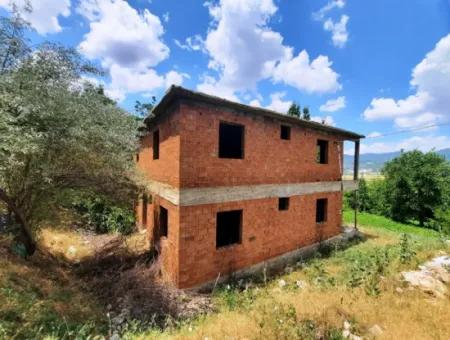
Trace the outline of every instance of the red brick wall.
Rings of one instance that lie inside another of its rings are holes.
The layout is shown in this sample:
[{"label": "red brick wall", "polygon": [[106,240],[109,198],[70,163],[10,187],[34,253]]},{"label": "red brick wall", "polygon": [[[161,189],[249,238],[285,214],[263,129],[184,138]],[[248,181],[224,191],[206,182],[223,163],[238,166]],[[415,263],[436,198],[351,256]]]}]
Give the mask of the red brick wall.
[{"label": "red brick wall", "polygon": [[[180,136],[179,132],[180,128],[180,114],[177,106],[171,113],[164,116],[162,120],[154,127],[150,129],[148,134],[141,141],[141,146],[139,154],[139,158],[138,167],[147,178],[177,187],[180,185]],[[159,154],[159,159],[153,160],[153,132],[159,128],[159,137],[160,141]]]},{"label": "red brick wall", "polygon": [[[291,126],[291,140],[280,140],[280,123],[268,119],[239,114],[207,106],[182,103],[174,109],[157,124],[160,132],[160,160],[153,160],[152,127],[148,136],[143,139],[138,166],[148,178],[177,187],[207,187],[237,185],[288,183],[340,180],[343,153],[342,142],[338,137],[299,127]],[[154,213],[161,203],[169,212],[169,237],[161,239],[161,260],[166,279],[180,287],[190,287],[216,278],[219,273],[226,274],[252,265],[295,249],[311,244],[338,234],[341,230],[341,215],[342,193],[324,193],[290,197],[289,211],[278,211],[278,198],[263,199],[186,207],[179,207],[153,194],[153,202],[148,207],[147,227],[151,238],[154,224]],[[245,125],[245,159],[218,159],[218,133],[220,120]],[[238,245],[216,249],[216,212],[236,209],[243,209],[242,243]],[[329,141],[328,164],[316,164],[316,139],[325,139]],[[325,224],[317,225],[315,221],[317,198],[328,198],[328,218]],[[137,207],[138,223],[141,222],[142,202]]]},{"label": "red brick wall", "polygon": [[[341,232],[341,209],[342,203],[341,192],[290,197],[289,210],[285,211],[278,211],[278,198],[274,198],[228,203],[186,207],[180,207],[180,234],[179,263],[180,271],[178,285],[183,288],[193,286],[216,279],[219,273],[223,275],[239,269],[244,268],[284,253],[331,237]],[[220,211],[243,209],[242,236],[242,244],[216,249],[216,213]],[[315,220],[316,214],[316,198],[328,198],[328,216],[326,224],[317,225]]]},{"label": "red brick wall", "polygon": [[[343,155],[343,148],[342,141],[335,136],[299,127],[291,126],[291,140],[280,140],[280,123],[263,118],[233,113],[226,110],[203,105],[181,104],[180,108],[182,112],[180,125],[181,133],[181,187],[201,187],[299,182],[330,181],[340,180]],[[218,158],[218,134],[220,121],[232,122],[245,125],[244,159],[228,159]],[[329,141],[329,151],[328,164],[316,164],[316,147],[317,139],[324,139]],[[338,150],[338,144],[340,148],[340,154]]]}]

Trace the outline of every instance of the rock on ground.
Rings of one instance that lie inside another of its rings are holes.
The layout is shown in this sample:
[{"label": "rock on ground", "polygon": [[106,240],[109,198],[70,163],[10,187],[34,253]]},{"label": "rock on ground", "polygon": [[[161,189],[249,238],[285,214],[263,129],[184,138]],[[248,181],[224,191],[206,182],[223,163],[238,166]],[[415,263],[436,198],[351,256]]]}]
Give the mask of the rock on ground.
[{"label": "rock on ground", "polygon": [[449,292],[446,284],[450,283],[450,256],[445,255],[437,257],[419,266],[419,270],[415,271],[401,272],[403,279],[411,285],[419,288],[426,292],[430,293],[437,297],[443,297]]}]

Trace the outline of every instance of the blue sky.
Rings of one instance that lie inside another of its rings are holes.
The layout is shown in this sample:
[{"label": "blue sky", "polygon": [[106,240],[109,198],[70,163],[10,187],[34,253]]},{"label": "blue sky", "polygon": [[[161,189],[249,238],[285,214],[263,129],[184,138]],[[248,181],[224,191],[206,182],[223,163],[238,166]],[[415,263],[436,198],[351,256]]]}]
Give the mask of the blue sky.
[{"label": "blue sky", "polygon": [[[158,0],[31,0],[34,12],[25,15],[35,29],[30,35],[34,43],[49,40],[78,48],[83,55],[105,69],[105,77],[90,80],[103,84],[108,94],[117,100],[121,106],[131,111],[136,100],[148,101],[151,96],[162,97],[167,87],[172,83],[246,103],[285,112],[292,101],[308,106],[314,119],[371,136],[363,142],[362,152],[382,152],[418,148],[424,150],[450,148],[450,112],[450,0],[382,0],[372,1],[350,0],[230,0],[200,1]],[[0,0],[3,15],[9,8],[9,0]],[[407,133],[396,132],[415,129]],[[16,0],[19,5],[25,0]],[[392,135],[376,137],[388,133]]]}]

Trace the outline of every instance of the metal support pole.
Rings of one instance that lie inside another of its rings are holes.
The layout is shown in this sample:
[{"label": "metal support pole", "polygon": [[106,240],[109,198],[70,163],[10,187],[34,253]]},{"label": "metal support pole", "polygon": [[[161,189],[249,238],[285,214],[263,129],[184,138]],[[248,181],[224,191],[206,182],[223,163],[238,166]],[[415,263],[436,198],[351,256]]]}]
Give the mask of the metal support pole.
[{"label": "metal support pole", "polygon": [[[360,146],[360,142],[358,139],[356,142],[355,140],[354,159],[354,173],[353,175],[354,181],[357,181],[359,177],[359,158]],[[357,231],[358,228],[357,225],[357,216],[359,204],[359,197],[358,193],[359,189],[358,189],[354,191],[354,201],[355,205],[354,214],[354,227]]]}]

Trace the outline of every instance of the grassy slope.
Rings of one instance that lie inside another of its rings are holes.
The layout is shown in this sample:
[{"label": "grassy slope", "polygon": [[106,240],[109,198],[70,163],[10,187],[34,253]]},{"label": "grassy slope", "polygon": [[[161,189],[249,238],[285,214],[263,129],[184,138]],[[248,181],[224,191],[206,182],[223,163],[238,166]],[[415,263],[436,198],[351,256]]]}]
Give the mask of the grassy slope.
[{"label": "grassy slope", "polygon": [[[276,339],[313,339],[317,332],[325,334],[325,338],[341,339],[344,319],[352,322],[352,332],[367,337],[369,328],[376,324],[383,329],[382,339],[448,339],[450,335],[450,316],[448,312],[450,305],[449,299],[435,299],[417,290],[410,290],[402,284],[397,273],[401,271],[415,268],[419,264],[443,251],[449,252],[448,246],[440,241],[436,232],[409,225],[400,224],[381,217],[368,214],[360,214],[361,229],[368,239],[345,250],[334,251],[330,257],[315,259],[287,274],[271,280],[265,285],[243,291],[236,289],[231,284],[231,289],[221,288],[216,294],[216,302],[220,306],[218,313],[173,328],[162,332],[155,330],[127,333],[132,338],[191,339],[255,338]],[[400,261],[400,248],[399,244],[402,233],[411,235],[410,246],[417,254],[406,264]],[[371,262],[382,257],[387,251],[389,260],[381,265],[382,272],[373,283],[370,274],[364,271]],[[356,280],[361,275],[365,283],[350,288],[350,280]],[[304,280],[309,285],[304,289],[296,288],[296,280]],[[354,218],[351,212],[345,212],[345,220],[350,223]],[[287,282],[286,287],[280,288],[278,283],[281,278]],[[403,293],[396,292],[399,287],[403,288]]]},{"label": "grassy slope", "polygon": [[[411,269],[442,251],[450,251],[434,231],[393,222],[384,218],[367,214],[360,214],[359,219],[362,231],[367,235],[368,239],[345,250],[334,251],[329,257],[315,259],[295,268],[292,273],[284,275],[243,291],[232,285],[228,290],[226,286],[218,288],[214,296],[219,310],[211,315],[170,327],[164,331],[133,325],[125,336],[130,338],[192,339],[253,338],[278,339],[313,338],[318,331],[329,338],[340,339],[344,320],[350,320],[355,334],[367,335],[367,329],[376,324],[384,329],[383,338],[448,339],[450,332],[450,300],[433,299],[418,291],[406,289],[398,279],[400,270]],[[107,321],[94,296],[87,294],[79,282],[62,269],[40,264],[38,258],[24,262],[6,251],[4,240],[0,239],[0,338],[40,338],[47,336],[75,338],[84,338],[88,335],[108,334]],[[366,282],[352,288],[348,284],[353,274],[363,272],[369,262],[385,251],[389,252],[389,261],[384,265],[382,278],[378,277],[374,287],[370,283],[366,272],[363,278]],[[399,261],[399,240],[402,233],[411,235],[416,256],[408,263],[404,264]],[[309,285],[304,289],[296,288],[296,280],[304,280]],[[344,212],[344,220],[350,223],[353,218],[351,212]],[[283,289],[278,286],[279,278],[288,283]],[[396,287],[403,287],[404,292],[399,295],[396,291]],[[373,295],[374,288],[379,292]]]},{"label": "grassy slope", "polygon": [[22,339],[50,337],[59,338],[64,336],[74,337],[78,335],[81,339],[89,334],[99,334],[105,332],[106,321],[103,313],[96,303],[96,298],[84,292],[83,287],[63,269],[55,267],[39,254],[34,255],[32,259],[25,261],[10,253],[9,248],[10,241],[7,237],[0,235],[0,339],[17,338]]},{"label": "grassy slope", "polygon": [[[382,216],[359,212],[357,217],[358,221],[358,225],[363,226],[372,230],[386,230],[398,233],[406,233],[411,235],[415,235],[425,237],[438,237],[439,233],[433,230],[424,228],[419,228],[413,225],[399,223]],[[345,210],[343,215],[344,223],[353,226],[354,220],[354,210]]]}]

